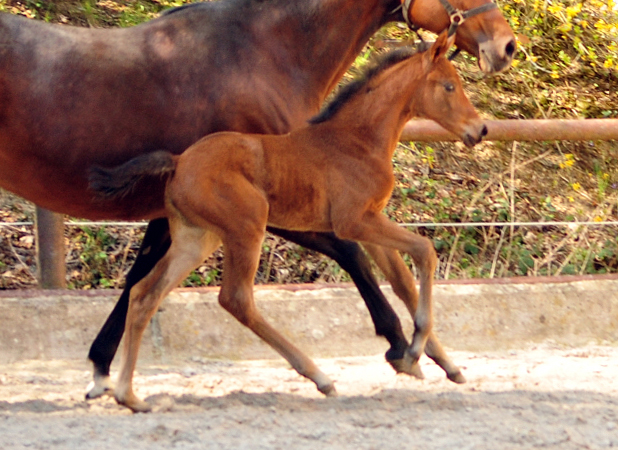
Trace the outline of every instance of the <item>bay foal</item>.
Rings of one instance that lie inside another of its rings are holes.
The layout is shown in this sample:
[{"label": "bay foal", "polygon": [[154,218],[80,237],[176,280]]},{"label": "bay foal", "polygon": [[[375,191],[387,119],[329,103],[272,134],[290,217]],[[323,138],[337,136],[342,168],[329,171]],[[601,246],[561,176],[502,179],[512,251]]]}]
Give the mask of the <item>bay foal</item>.
[{"label": "bay foal", "polygon": [[361,242],[384,266],[399,261],[397,250],[410,254],[419,273],[420,287],[418,308],[413,312],[415,329],[408,355],[416,366],[432,328],[431,290],[437,258],[430,240],[401,229],[382,214],[394,184],[391,159],[403,126],[413,115],[432,119],[462,138],[466,145],[473,146],[486,134],[486,128],[465,95],[455,69],[444,56],[453,41],[443,33],[429,50],[414,55],[409,50],[392,53],[360,81],[350,85],[318,116],[305,127],[285,135],[258,135],[224,132],[206,136],[179,156],[162,151],[141,156],[115,169],[94,168],[91,177],[91,188],[105,197],[125,195],[142,176],[165,174],[168,178],[165,195],[172,240],[171,247],[148,275],[132,288],[121,369],[115,395],[117,402],[137,412],[150,410],[150,406],[133,394],[132,379],[143,331],[165,296],[222,243],[225,251],[224,273],[219,299],[222,306],[288,360],[297,372],[313,381],[321,392],[327,395],[336,394],[334,384],[312,361],[266,322],[257,310],[253,298],[253,282],[267,225],[301,231],[333,232],[340,238]]}]

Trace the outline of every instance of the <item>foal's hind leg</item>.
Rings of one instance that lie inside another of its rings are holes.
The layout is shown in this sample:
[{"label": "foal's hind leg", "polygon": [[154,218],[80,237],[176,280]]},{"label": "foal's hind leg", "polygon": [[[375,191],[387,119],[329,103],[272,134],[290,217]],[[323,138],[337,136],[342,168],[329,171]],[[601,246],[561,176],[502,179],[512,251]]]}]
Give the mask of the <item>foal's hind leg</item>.
[{"label": "foal's hind leg", "polygon": [[169,226],[166,218],[152,220],[148,226],[136,260],[126,278],[126,285],[118,301],[91,346],[88,357],[93,363],[93,380],[87,388],[86,399],[91,399],[113,393],[113,386],[110,379],[110,365],[115,355],[125,329],[125,323],[129,302],[129,296],[131,288],[147,275],[168,249],[170,245]]},{"label": "foal's hind leg", "polygon": [[238,320],[268,344],[287,360],[298,373],[313,381],[316,385],[319,391],[327,395],[337,395],[333,382],[322,372],[318,368],[313,361],[287,340],[268,323],[264,319],[257,309],[253,297],[253,281],[258,266],[263,234],[246,231],[230,236],[224,237],[224,252],[225,256],[222,285],[219,298],[220,304]]},{"label": "foal's hind leg", "polygon": [[[415,315],[418,303],[418,294],[415,285],[415,280],[402,258],[396,250],[391,249],[366,243],[364,246],[385,276],[393,288],[394,293],[403,301],[413,318]],[[425,353],[441,367],[446,373],[448,379],[456,383],[465,383],[465,379],[460,370],[447,355],[440,342],[432,330],[428,338],[425,349]],[[399,362],[403,372],[408,372],[407,367],[414,368],[411,364],[411,359],[407,352],[406,357]]]},{"label": "foal's hind leg", "polygon": [[129,408],[135,412],[146,412],[150,410],[149,404],[137,398],[133,392],[132,381],[142,335],[148,323],[167,294],[175,287],[197,266],[221,244],[219,238],[211,232],[198,228],[183,225],[179,225],[174,231],[172,244],[169,250],[148,275],[131,289],[130,302],[127,316],[125,337],[121,367],[117,387],[114,394],[117,402]]},{"label": "foal's hind leg", "polygon": [[335,232],[341,237],[387,247],[408,253],[413,259],[418,271],[420,283],[419,303],[413,318],[415,327],[413,335],[412,343],[408,350],[412,363],[416,362],[424,351],[427,340],[431,333],[433,321],[432,302],[431,298],[434,274],[437,264],[437,257],[431,241],[425,238],[403,230],[380,213],[372,212],[366,212],[356,221],[347,219],[336,224]]}]

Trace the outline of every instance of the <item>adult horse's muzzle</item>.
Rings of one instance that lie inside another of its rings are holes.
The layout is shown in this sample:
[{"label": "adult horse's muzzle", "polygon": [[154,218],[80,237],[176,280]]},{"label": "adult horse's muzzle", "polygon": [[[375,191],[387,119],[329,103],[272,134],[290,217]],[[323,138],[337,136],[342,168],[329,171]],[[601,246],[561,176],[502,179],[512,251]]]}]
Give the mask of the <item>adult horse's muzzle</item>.
[{"label": "adult horse's muzzle", "polygon": [[516,46],[515,39],[511,36],[506,35],[502,38],[496,39],[479,44],[479,48],[478,63],[481,70],[487,74],[499,73],[507,69],[511,66],[516,50]]},{"label": "adult horse's muzzle", "polygon": [[486,126],[483,122],[478,126],[473,126],[467,127],[462,136],[462,140],[467,147],[472,147],[482,141],[483,137],[487,135],[488,131]]}]

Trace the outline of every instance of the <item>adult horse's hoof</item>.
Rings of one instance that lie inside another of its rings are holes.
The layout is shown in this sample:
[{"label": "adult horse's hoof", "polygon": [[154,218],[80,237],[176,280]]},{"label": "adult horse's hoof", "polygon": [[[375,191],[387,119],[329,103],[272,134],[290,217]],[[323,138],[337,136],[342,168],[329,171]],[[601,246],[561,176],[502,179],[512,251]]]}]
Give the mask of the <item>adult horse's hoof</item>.
[{"label": "adult horse's hoof", "polygon": [[449,373],[447,374],[447,378],[451,381],[457,384],[463,384],[467,382],[466,378],[465,378],[461,372],[462,371],[458,371],[454,373]]},{"label": "adult horse's hoof", "polygon": [[86,400],[90,400],[98,398],[107,395],[114,395],[114,390],[113,385],[109,376],[102,376],[96,377],[95,375],[95,379],[88,385],[86,394],[85,395]]}]

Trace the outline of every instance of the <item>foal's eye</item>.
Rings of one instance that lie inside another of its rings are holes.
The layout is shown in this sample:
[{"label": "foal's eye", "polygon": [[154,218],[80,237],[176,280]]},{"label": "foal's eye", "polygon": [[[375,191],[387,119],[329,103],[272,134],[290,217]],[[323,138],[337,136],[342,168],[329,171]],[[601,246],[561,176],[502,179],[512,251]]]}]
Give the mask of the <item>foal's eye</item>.
[{"label": "foal's eye", "polygon": [[450,82],[446,82],[444,85],[445,90],[448,92],[453,92],[455,90],[455,86],[451,83]]}]

